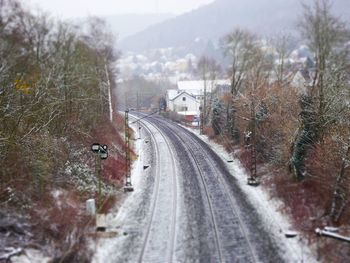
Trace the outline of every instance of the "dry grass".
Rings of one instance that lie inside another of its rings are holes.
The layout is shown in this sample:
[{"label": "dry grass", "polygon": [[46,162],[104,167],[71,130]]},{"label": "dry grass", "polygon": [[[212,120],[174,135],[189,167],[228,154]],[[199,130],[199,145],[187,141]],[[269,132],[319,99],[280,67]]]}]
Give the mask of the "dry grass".
[{"label": "dry grass", "polygon": [[[116,123],[112,124],[105,120],[95,125],[99,127],[90,134],[72,133],[69,139],[59,139],[47,134],[35,135],[27,143],[28,145],[16,145],[10,150],[5,160],[1,160],[2,167],[1,171],[0,198],[0,208],[16,215],[30,215],[28,222],[31,227],[32,238],[29,245],[40,249],[48,256],[52,257],[54,262],[89,262],[93,252],[88,249],[87,242],[87,233],[93,231],[94,220],[85,213],[85,201],[92,196],[82,192],[78,192],[65,175],[64,173],[66,161],[87,164],[94,170],[94,157],[90,150],[91,144],[95,142],[108,145],[110,150],[108,160],[103,162],[102,174],[105,183],[112,184],[116,187],[121,187],[125,173],[125,162],[124,157],[125,145],[120,133],[124,128],[122,118],[118,116]],[[113,196],[107,196],[100,211],[108,212],[118,200]],[[25,246],[29,244],[19,242],[17,245]],[[82,152],[78,156],[76,152]]]},{"label": "dry grass", "polygon": [[47,195],[42,200],[35,203],[31,211],[31,220],[34,237],[34,242],[40,244],[41,249],[46,248],[46,253],[50,256],[54,258],[53,262],[89,262],[89,259],[92,253],[87,247],[87,234],[93,226],[93,221],[91,217],[85,214],[82,196],[76,194],[73,189],[60,191],[60,195],[55,197]]}]

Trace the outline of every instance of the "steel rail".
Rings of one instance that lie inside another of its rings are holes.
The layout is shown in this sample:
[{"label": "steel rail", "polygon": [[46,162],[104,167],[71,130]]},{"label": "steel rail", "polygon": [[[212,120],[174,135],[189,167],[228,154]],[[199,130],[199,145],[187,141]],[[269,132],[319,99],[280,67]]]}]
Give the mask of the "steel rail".
[{"label": "steel rail", "polygon": [[[229,199],[231,208],[231,210],[234,216],[238,221],[238,226],[242,235],[247,242],[250,253],[254,262],[259,262],[258,258],[253,247],[249,238],[242,219],[238,211],[234,198],[228,188],[227,184],[221,176],[216,177],[220,184],[223,188],[225,196]],[[190,144],[192,147],[196,145],[200,148],[199,152],[204,153],[207,158],[204,159],[209,160],[211,167],[217,172],[216,174],[220,175],[221,173],[216,166],[213,161],[207,150],[203,146],[205,142],[198,138],[192,133],[181,127],[177,125],[171,124],[174,128],[178,130],[180,133],[185,135],[192,143]],[[185,140],[179,135],[174,133],[188,148],[189,152],[190,151],[193,158],[196,159],[196,163],[200,163],[199,159],[203,159],[195,156],[193,149],[189,148]],[[163,122],[164,127],[170,128],[166,125],[170,123],[161,120],[158,120],[158,122]],[[203,178],[203,174],[201,173],[202,180],[204,184],[206,184]]]},{"label": "steel rail", "polygon": [[[231,193],[228,188],[227,184],[222,177],[223,176],[217,176],[217,178],[220,182],[221,186],[225,187],[224,188],[225,194],[229,199],[232,213],[236,216],[239,222],[239,227],[241,231],[242,234],[246,240],[251,254],[253,258],[254,262],[259,262],[255,252],[249,238],[242,219],[239,213],[237,208],[236,203]],[[194,137],[195,135],[191,133],[187,133],[186,130],[181,131],[187,134],[188,138],[193,142],[197,142],[197,146],[198,144],[202,150],[201,152],[205,154],[208,158],[207,159],[211,164],[215,171],[216,170],[219,175],[221,174],[217,167],[213,162],[212,158],[209,156],[208,151],[203,148],[202,143],[206,143],[201,140],[200,141],[196,141]],[[180,127],[179,127],[179,129],[184,129]]]},{"label": "steel rail", "polygon": [[[139,262],[143,262],[147,247],[148,246],[152,228],[156,212],[155,213],[156,209],[159,195],[161,168],[159,160],[160,160],[160,152],[159,147],[156,142],[156,139],[152,131],[146,124],[144,120],[140,122],[144,128],[148,131],[154,142],[156,153],[157,172],[156,175],[156,186],[154,194],[154,198],[152,203],[151,212],[151,217],[149,222],[147,226],[146,234],[143,242],[141,251],[139,257]],[[175,164],[174,158],[171,158],[172,162],[173,176],[173,183],[172,181],[173,189],[172,216],[171,221],[170,239],[168,257],[168,262],[173,262],[174,250],[175,250],[176,230],[176,220],[178,212],[177,207],[177,172]],[[167,138],[157,126],[150,122],[146,122],[153,126],[159,133],[163,137],[172,156],[174,156],[174,154],[170,144]]]},{"label": "steel rail", "polygon": [[[190,154],[198,170],[204,189],[205,193],[208,203],[211,216],[211,219],[214,230],[216,248],[218,253],[219,258],[219,262],[225,262],[223,259],[222,246],[220,242],[218,227],[215,217],[213,205],[210,197],[208,188],[204,178],[203,171],[195,155],[195,154],[191,148],[189,148],[185,140],[178,135],[179,134],[174,133],[174,134],[179,140],[183,142],[183,144]],[[159,120],[153,118],[153,120],[160,122]],[[165,125],[165,128],[169,129],[169,127]],[[164,127],[163,124],[159,124]]]}]

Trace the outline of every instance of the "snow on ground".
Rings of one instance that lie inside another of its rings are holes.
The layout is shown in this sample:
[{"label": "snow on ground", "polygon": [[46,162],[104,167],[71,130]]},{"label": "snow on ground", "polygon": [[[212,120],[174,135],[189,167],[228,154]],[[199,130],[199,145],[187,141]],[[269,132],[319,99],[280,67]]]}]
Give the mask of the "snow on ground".
[{"label": "snow on ground", "polygon": [[[232,159],[232,156],[220,145],[209,140],[207,136],[199,134],[199,130],[193,129],[183,126],[186,129],[195,134],[210,146],[221,158],[225,162],[227,167],[230,172],[237,180],[241,188],[247,196],[249,200],[257,210],[265,224],[265,228],[270,232],[272,237],[275,238],[276,242],[280,247],[283,252],[286,262],[309,262],[307,263],[317,262],[316,257],[312,252],[312,248],[309,248],[305,239],[300,235],[294,238],[286,238],[285,233],[293,230],[290,218],[286,215],[281,213],[279,209],[281,206],[281,201],[271,198],[266,190],[261,187],[252,187],[247,184],[247,175],[244,168],[237,159]],[[233,162],[226,162],[229,160],[233,160]]]},{"label": "snow on ground", "polygon": [[[96,242],[91,242],[92,249],[96,252],[92,260],[93,263],[109,262],[114,258],[123,258],[125,251],[115,249],[121,247],[126,237],[126,232],[122,233],[125,229],[121,230],[121,226],[126,225],[127,227],[128,234],[133,235],[133,227],[128,217],[128,211],[133,210],[139,210],[138,206],[142,197],[143,187],[141,185],[145,184],[145,175],[143,169],[144,165],[148,164],[146,156],[150,154],[144,152],[145,148],[141,145],[145,143],[146,138],[136,139],[134,145],[134,150],[138,158],[132,165],[131,178],[132,184],[134,188],[133,192],[127,194],[127,197],[120,203],[122,203],[120,207],[116,207],[116,213],[107,214],[107,231],[116,231],[119,235],[113,239],[100,239]],[[139,138],[137,123],[129,126],[135,131],[135,138]],[[139,221],[134,223],[137,224],[142,222]]]},{"label": "snow on ground", "polygon": [[[285,238],[285,232],[293,230],[292,225],[287,215],[283,214],[279,211],[281,204],[278,200],[272,199],[262,187],[252,187],[247,185],[247,175],[243,167],[237,159],[230,163],[226,160],[232,160],[230,154],[221,146],[211,141],[205,135],[199,135],[198,130],[186,128],[198,136],[204,141],[222,158],[231,174],[237,179],[241,188],[260,215],[262,220],[265,224],[265,227],[279,246],[285,258],[285,262],[317,262],[315,255],[313,255],[305,240],[299,235],[294,238]],[[144,224],[144,218],[134,218],[134,223],[130,222],[128,211],[133,210],[140,210],[140,206],[145,205],[140,200],[144,197],[142,193],[143,188],[148,185],[143,167],[147,162],[150,154],[144,146],[145,138],[140,140],[136,140],[134,145],[136,154],[140,157],[134,163],[132,169],[132,181],[135,191],[129,194],[115,215],[112,214],[107,217],[108,222],[108,230],[119,232],[117,237],[113,239],[100,239],[94,246],[96,253],[92,261],[95,263],[106,262],[106,259],[123,258],[123,253],[138,253],[134,250],[127,251],[115,249],[123,247],[123,243],[130,241],[124,234],[124,230],[131,237],[139,238],[141,233],[132,233],[138,229],[135,224]],[[135,137],[138,138],[138,129],[135,124],[134,129],[136,133]],[[144,214],[141,210],[140,214]]]},{"label": "snow on ground", "polygon": [[45,257],[42,253],[41,251],[33,249],[26,249],[23,254],[22,254],[19,256],[13,256],[9,262],[16,263],[46,263],[51,262],[51,259],[49,257]]}]

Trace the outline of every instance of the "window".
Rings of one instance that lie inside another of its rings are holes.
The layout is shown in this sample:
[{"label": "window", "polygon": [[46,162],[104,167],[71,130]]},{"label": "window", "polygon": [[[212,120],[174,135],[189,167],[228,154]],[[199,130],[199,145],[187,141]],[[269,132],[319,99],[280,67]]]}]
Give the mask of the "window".
[{"label": "window", "polygon": [[184,97],[183,96],[182,101],[186,101],[186,97]]}]

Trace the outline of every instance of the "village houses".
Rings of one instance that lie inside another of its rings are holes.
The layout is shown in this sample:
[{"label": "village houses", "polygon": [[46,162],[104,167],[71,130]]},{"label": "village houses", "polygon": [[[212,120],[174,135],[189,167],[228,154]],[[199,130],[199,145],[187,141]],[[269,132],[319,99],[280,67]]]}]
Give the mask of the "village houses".
[{"label": "village houses", "polygon": [[209,103],[209,98],[212,98],[213,95],[218,96],[222,94],[220,93],[228,92],[230,88],[230,80],[194,80],[190,81],[177,81],[177,89],[173,89],[167,90],[166,96],[167,110],[171,111],[190,119],[192,118],[199,117],[200,113],[200,106],[203,106],[204,97],[205,93]]}]

